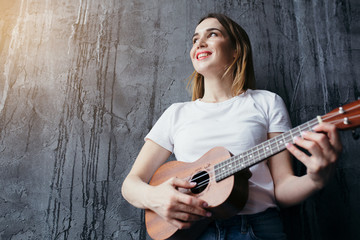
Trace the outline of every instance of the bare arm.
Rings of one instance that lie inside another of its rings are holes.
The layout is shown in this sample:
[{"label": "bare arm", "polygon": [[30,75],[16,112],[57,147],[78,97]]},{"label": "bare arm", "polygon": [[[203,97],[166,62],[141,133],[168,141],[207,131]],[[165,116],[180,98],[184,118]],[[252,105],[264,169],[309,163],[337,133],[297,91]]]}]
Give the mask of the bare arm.
[{"label": "bare arm", "polygon": [[180,229],[189,227],[193,221],[195,221],[205,216],[209,216],[209,213],[203,208],[207,207],[207,203],[199,199],[180,192],[177,188],[191,188],[195,186],[187,181],[176,178],[171,178],[168,181],[157,186],[150,186],[148,183],[156,169],[158,168],[167,160],[171,153],[154,142],[150,140],[146,141],[137,158],[130,172],[124,181],[122,187],[122,194],[127,201],[136,207],[146,209],[150,209]]},{"label": "bare arm", "polygon": [[[304,153],[291,144],[286,145],[288,150],[274,156],[269,161],[269,167],[274,181],[276,198],[280,206],[289,206],[297,204],[303,201],[315,192],[324,187],[333,174],[335,169],[335,163],[342,149],[338,134],[334,125],[323,123],[315,127],[316,132],[306,132],[303,134],[303,138],[296,138],[294,143],[308,150],[312,154],[309,156]],[[294,176],[292,169],[289,152],[292,154],[307,167],[307,174],[300,177]],[[276,136],[281,133],[270,133],[269,138]]]}]

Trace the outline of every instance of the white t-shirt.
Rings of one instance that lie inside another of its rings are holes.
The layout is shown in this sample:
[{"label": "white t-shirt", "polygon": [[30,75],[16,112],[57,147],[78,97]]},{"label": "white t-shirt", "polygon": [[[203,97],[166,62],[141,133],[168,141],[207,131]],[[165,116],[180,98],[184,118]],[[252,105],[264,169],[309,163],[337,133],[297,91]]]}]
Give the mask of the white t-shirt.
[{"label": "white t-shirt", "polygon": [[[233,154],[237,155],[267,140],[267,133],[272,132],[284,132],[289,130],[291,125],[286,108],[282,99],[277,95],[271,92],[263,90],[252,90],[248,89],[245,93],[222,102],[216,103],[206,103],[199,100],[188,102],[172,104],[162,115],[145,138],[150,139],[166,149],[174,153],[177,160],[187,162],[194,162],[211,149],[218,146],[224,147]],[[244,208],[239,214],[254,214],[276,206],[274,195],[274,189],[273,182],[266,160],[260,163],[251,167],[252,176],[249,180],[249,198]]]}]

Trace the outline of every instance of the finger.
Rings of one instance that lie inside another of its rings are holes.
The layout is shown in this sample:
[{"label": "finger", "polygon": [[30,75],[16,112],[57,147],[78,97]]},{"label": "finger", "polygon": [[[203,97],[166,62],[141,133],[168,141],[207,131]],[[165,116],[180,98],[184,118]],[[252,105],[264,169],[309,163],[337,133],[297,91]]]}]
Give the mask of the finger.
[{"label": "finger", "polygon": [[[311,132],[305,131],[307,132],[302,132],[302,136],[304,140],[305,141],[301,141],[300,139],[296,139],[298,140],[296,143],[297,144],[304,144],[304,148],[308,149],[309,150],[308,148],[315,147],[315,148],[318,147],[322,148],[317,150],[321,151],[321,149],[326,153],[332,151],[333,151],[333,149],[330,143],[329,139],[327,135],[323,133]],[[311,144],[311,143],[315,143],[316,144]]]},{"label": "finger", "polygon": [[205,218],[202,216],[190,213],[184,212],[177,211],[179,212],[173,212],[172,218],[175,219],[185,222],[192,222],[197,221]]},{"label": "finger", "polygon": [[187,229],[191,227],[191,222],[186,222],[174,219],[168,219],[167,221],[179,229]]},{"label": "finger", "polygon": [[171,185],[177,188],[183,188],[188,189],[192,188],[196,186],[196,183],[194,182],[190,182],[186,180],[174,177],[174,178],[169,179]]},{"label": "finger", "polygon": [[320,147],[316,141],[307,140],[299,137],[295,137],[294,139],[294,143],[300,147],[305,149],[313,156],[319,157],[323,155],[321,147]]},{"label": "finger", "polygon": [[307,140],[312,141],[317,144],[316,145],[320,147],[309,150],[315,156],[320,157],[320,159],[327,160],[324,162],[335,162],[337,159],[339,154],[338,153],[331,144],[329,140],[328,136],[323,133],[308,132],[304,132],[302,136]]},{"label": "finger", "polygon": [[335,125],[329,123],[325,123],[325,122],[315,126],[313,129],[314,130],[318,132],[325,132],[329,138],[329,140],[334,149],[338,152],[341,152],[342,150],[342,145],[340,139],[340,137]]},{"label": "finger", "polygon": [[[207,208],[208,206],[207,202],[203,200],[189,195],[179,191],[177,191],[174,196],[174,199],[171,201],[175,203],[171,208],[175,210],[175,212],[177,211],[194,214],[205,217],[207,217],[211,216],[211,213],[204,208]],[[191,183],[185,180],[177,178],[173,178],[169,180],[171,185],[177,189],[180,188],[184,188],[193,187],[197,184],[195,183]]]},{"label": "finger", "polygon": [[209,217],[211,216],[211,212],[210,212],[204,208],[208,206],[206,202],[199,200],[193,197],[192,200],[184,200],[183,203],[185,204],[180,204],[179,206],[179,210],[183,212],[194,214],[204,217]]},{"label": "finger", "polygon": [[287,150],[307,167],[311,164],[310,158],[304,152],[300,150],[294,145],[290,143],[287,143],[286,146]]},{"label": "finger", "polygon": [[177,210],[182,212],[189,213],[205,217],[210,217],[212,213],[205,209],[209,205],[204,201],[195,197],[190,196],[185,194],[181,194],[177,200],[179,203],[177,206]]}]

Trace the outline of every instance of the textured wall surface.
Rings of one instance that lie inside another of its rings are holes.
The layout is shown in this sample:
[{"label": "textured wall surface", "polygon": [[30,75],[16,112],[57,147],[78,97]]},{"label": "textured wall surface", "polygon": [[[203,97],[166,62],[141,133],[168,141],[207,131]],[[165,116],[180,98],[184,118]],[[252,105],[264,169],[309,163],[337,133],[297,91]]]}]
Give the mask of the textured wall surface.
[{"label": "textured wall surface", "polygon": [[[355,100],[360,96],[360,24],[360,2],[356,0],[291,0],[231,0],[227,1],[185,0],[80,0],[76,1],[24,0],[0,0],[0,239],[148,239],[144,226],[142,211],[131,207],[121,196],[120,187],[143,143],[143,138],[162,112],[173,102],[189,100],[189,93],[185,90],[187,77],[193,72],[188,55],[195,25],[201,16],[214,11],[228,14],[246,29],[252,41],[255,67],[258,88],[271,90],[281,95],[286,103],[294,126],[345,103]],[[334,239],[360,239],[360,153],[359,142],[352,139],[350,131],[342,134],[344,149],[335,177],[326,188],[298,206],[284,210],[285,225],[290,239],[309,240]],[[294,167],[297,174],[303,174],[305,169],[297,162]]]}]

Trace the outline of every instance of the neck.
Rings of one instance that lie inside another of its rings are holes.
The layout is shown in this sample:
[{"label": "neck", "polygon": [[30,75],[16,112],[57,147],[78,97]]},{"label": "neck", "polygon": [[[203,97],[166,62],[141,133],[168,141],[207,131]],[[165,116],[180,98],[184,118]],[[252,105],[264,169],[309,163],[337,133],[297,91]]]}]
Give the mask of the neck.
[{"label": "neck", "polygon": [[204,84],[205,90],[204,95],[202,99],[202,101],[207,102],[221,102],[229,99],[233,97],[231,89],[232,83],[232,78],[205,78],[204,80]]}]

